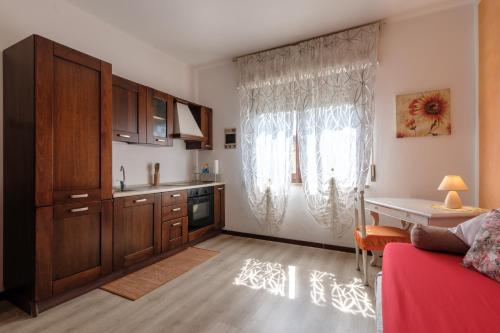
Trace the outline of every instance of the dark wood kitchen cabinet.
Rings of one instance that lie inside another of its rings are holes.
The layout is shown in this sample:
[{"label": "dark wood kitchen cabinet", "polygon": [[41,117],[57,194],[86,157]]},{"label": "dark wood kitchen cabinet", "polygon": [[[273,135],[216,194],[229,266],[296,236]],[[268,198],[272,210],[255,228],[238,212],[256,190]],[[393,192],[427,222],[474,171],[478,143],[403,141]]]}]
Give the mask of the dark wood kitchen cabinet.
[{"label": "dark wood kitchen cabinet", "polygon": [[75,204],[58,205],[51,207],[41,207],[36,210],[36,278],[35,297],[37,301],[44,300],[87,283],[112,272],[112,200]]},{"label": "dark wood kitchen cabinet", "polygon": [[110,272],[112,257],[110,253],[112,217],[112,210],[107,209],[112,197],[111,169],[112,123],[112,77],[110,64],[34,34],[3,51],[4,127],[4,281],[7,298],[28,312],[35,314],[48,307],[52,297],[63,293]]},{"label": "dark wood kitchen cabinet", "polygon": [[186,141],[186,149],[213,150],[213,137],[212,130],[213,126],[212,119],[212,109],[202,106],[190,104],[190,108],[194,118],[200,128],[203,135],[203,140],[199,141]]},{"label": "dark wood kitchen cabinet", "polygon": [[147,112],[146,114],[147,104],[147,88],[141,85],[115,75],[113,75],[112,80],[113,84],[112,88],[113,106],[113,140],[131,143],[138,143],[145,144],[146,140]]},{"label": "dark wood kitchen cabinet", "polygon": [[214,186],[214,220],[215,228],[220,229],[224,228],[225,226],[225,186],[223,185],[217,185],[219,186]]},{"label": "dark wood kitchen cabinet", "polygon": [[115,270],[126,267],[151,257],[156,254],[161,252],[161,193],[119,198],[115,198],[114,203],[114,258],[113,265]]},{"label": "dark wood kitchen cabinet", "polygon": [[[188,243],[187,193],[183,191],[161,193],[112,199],[112,138],[128,142],[164,145],[172,145],[174,108],[172,96],[117,77],[112,77],[111,64],[34,34],[3,51],[3,178],[4,276],[5,298],[32,315],[36,314],[97,287],[120,275],[161,259],[192,244]],[[205,150],[211,144],[211,110],[200,108],[198,121],[203,130]]]},{"label": "dark wood kitchen cabinet", "polygon": [[176,219],[162,222],[162,247],[161,249],[163,253],[168,250],[173,249],[183,244],[187,243],[188,239],[188,217],[187,216]]},{"label": "dark wood kitchen cabinet", "polygon": [[147,143],[151,144],[169,146],[173,145],[173,129],[174,113],[173,98],[172,96],[157,90],[148,87],[147,92]]},{"label": "dark wood kitchen cabinet", "polygon": [[111,186],[111,65],[87,55],[40,37],[35,37],[35,92],[34,108],[36,115],[33,129],[35,130],[36,200],[37,206],[44,206],[56,203],[65,203],[111,199],[112,195]]},{"label": "dark wood kitchen cabinet", "polygon": [[162,221],[161,230],[162,234],[161,239],[161,251],[166,252],[188,242],[188,218],[187,195],[187,190],[181,190],[179,191],[170,191],[162,193],[162,211],[161,215]]}]

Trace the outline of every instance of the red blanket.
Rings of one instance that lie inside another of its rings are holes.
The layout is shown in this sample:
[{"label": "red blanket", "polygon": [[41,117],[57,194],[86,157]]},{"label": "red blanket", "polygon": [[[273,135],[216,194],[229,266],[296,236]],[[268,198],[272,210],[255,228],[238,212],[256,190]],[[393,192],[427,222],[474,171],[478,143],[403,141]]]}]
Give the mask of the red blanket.
[{"label": "red blanket", "polygon": [[382,289],[382,301],[383,329],[384,333],[419,333],[496,332],[500,332],[500,283],[493,280],[479,273],[465,268],[461,265],[462,257],[424,251],[416,248],[409,244],[390,243],[386,246],[383,258]]}]

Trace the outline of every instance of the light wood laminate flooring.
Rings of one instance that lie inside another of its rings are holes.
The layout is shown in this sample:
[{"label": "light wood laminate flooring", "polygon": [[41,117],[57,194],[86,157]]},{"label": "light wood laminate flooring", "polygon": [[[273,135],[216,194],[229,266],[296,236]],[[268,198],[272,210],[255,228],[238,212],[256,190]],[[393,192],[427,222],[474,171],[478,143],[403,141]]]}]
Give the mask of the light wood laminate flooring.
[{"label": "light wood laminate flooring", "polygon": [[[0,302],[0,332],[45,332],[49,333],[70,332],[230,332],[375,332],[375,302],[372,288],[361,286],[361,272],[355,270],[355,254],[224,235],[202,242],[198,247],[219,251],[219,255],[164,285],[136,301],[130,301],[102,290],[98,289],[42,313],[34,319],[5,301]],[[378,269],[371,267],[370,282]]]}]

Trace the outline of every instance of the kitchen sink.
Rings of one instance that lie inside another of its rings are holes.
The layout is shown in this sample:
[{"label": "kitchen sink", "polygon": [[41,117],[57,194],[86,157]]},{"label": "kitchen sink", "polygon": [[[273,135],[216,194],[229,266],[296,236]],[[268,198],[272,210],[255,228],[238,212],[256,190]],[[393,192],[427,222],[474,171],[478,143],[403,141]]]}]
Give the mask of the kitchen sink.
[{"label": "kitchen sink", "polygon": [[116,192],[127,192],[140,191],[144,191],[151,190],[158,187],[152,186],[129,186],[131,187],[126,187],[126,188],[122,190],[120,189],[116,189]]},{"label": "kitchen sink", "polygon": [[180,181],[182,182],[178,182],[164,183],[159,185],[162,186],[186,186],[203,185],[211,182],[197,181]]},{"label": "kitchen sink", "polygon": [[126,189],[121,190],[118,188],[114,188],[115,192],[126,192],[143,191],[147,191],[156,189],[160,189],[166,187],[179,187],[186,186],[203,185],[211,183],[212,182],[196,181],[182,181],[178,182],[175,182],[163,183],[157,186],[149,185],[131,185],[124,188]]}]

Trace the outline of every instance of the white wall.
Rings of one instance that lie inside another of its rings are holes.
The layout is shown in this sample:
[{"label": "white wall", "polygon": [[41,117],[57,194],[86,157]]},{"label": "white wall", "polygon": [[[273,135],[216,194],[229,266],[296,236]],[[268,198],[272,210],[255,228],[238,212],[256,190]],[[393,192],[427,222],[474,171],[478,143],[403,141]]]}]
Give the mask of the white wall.
[{"label": "white wall", "polygon": [[[193,95],[192,74],[189,66],[172,58],[143,42],[82,11],[76,7],[62,0],[41,1],[37,0],[0,0],[0,46],[1,50],[32,34],[38,34],[73,48],[109,62],[113,64],[113,73],[186,99],[192,99]],[[184,149],[184,143],[174,139],[174,147],[156,147],[136,146],[113,142],[113,181],[118,179],[120,165],[124,165],[127,171],[128,184],[140,184],[148,182],[148,163],[161,162],[161,181],[185,179],[190,176],[195,153]],[[0,191],[0,247],[3,248],[3,192]],[[3,288],[3,256],[0,256],[0,292]],[[2,102],[3,84],[0,80],[0,114],[3,115]],[[0,147],[3,147],[2,136],[0,133]],[[3,186],[3,177],[0,181],[0,186]],[[3,70],[0,64],[0,77]],[[0,132],[3,127],[0,122]],[[0,116],[1,123],[4,116]],[[4,162],[0,162],[1,169]]]},{"label": "white wall", "polygon": [[[445,174],[461,174],[472,190],[462,195],[463,203],[472,204],[475,199],[475,115],[476,111],[475,94],[474,12],[471,4],[443,11],[412,18],[388,20],[381,33],[380,48],[380,64],[378,68],[375,92],[376,117],[375,128],[375,145],[377,172],[377,181],[370,184],[369,196],[402,196],[443,200],[444,194],[435,190]],[[198,82],[198,97],[200,102],[214,108],[214,152],[200,152],[200,163],[220,159],[221,171],[227,184],[226,229],[257,234],[269,234],[258,225],[249,208],[244,191],[241,170],[241,150],[223,150],[223,129],[233,127],[240,128],[239,104],[236,86],[237,71],[234,63],[228,62],[197,69],[195,78]],[[452,95],[452,135],[439,137],[395,139],[395,95],[403,93],[450,87]],[[307,211],[301,186],[292,186],[289,205],[282,228],[273,236],[353,247],[351,234],[340,237],[322,229]]]},{"label": "white wall", "polygon": [[130,185],[135,184],[147,184],[152,183],[153,167],[154,163],[160,162],[160,182],[167,182],[191,179],[193,175],[193,170],[196,159],[196,151],[186,151],[184,141],[178,140],[174,140],[174,145],[172,148],[168,147],[154,147],[142,145],[130,145],[126,143],[117,142],[113,142],[113,182],[114,186],[119,186],[119,182],[122,178],[122,174],[119,167],[123,165],[126,172],[126,184]]}]

